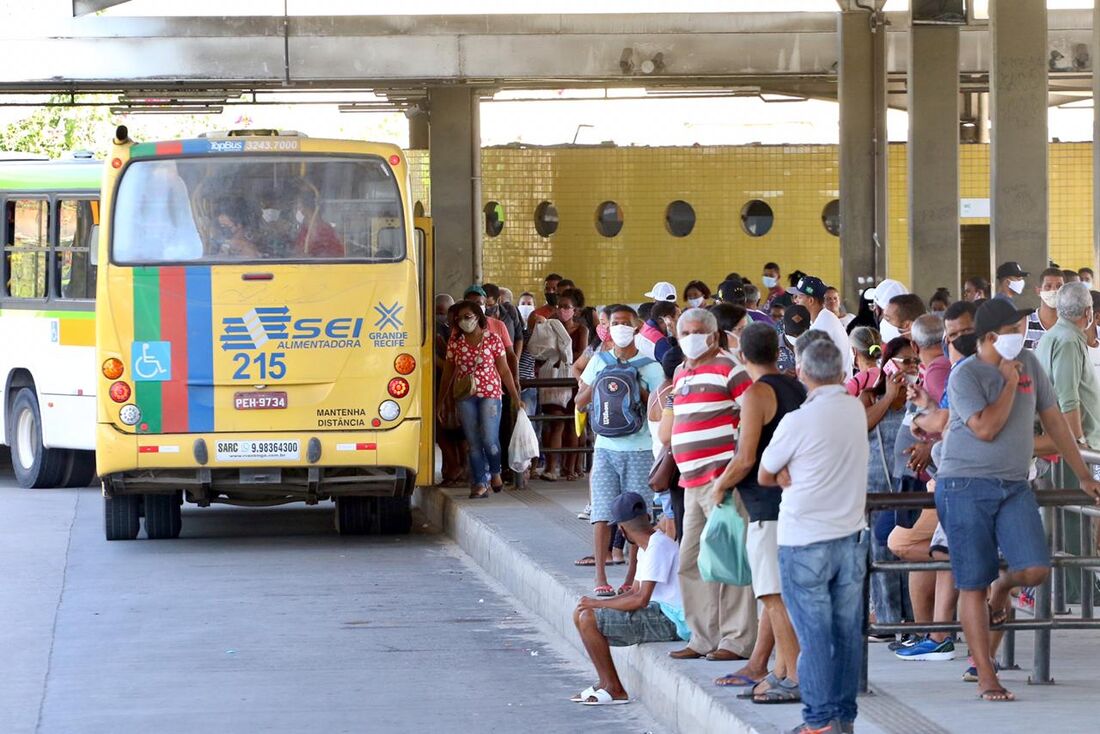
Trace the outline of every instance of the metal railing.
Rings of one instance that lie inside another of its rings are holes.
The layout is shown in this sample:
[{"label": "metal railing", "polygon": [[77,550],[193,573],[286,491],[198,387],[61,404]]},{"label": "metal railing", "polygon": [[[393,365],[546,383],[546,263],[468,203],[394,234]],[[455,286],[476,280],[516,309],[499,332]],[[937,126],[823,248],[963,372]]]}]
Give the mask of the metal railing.
[{"label": "metal railing", "polygon": [[[575,390],[578,386],[578,380],[570,378],[538,378],[521,380],[520,385],[522,389],[535,388],[570,388]],[[540,439],[540,450],[542,454],[581,454],[590,455],[594,452],[591,445],[583,435],[580,439],[581,444],[575,447],[544,448]],[[565,430],[573,430],[574,416],[570,414],[564,415],[551,415],[543,412],[540,404],[538,412],[527,417],[537,426],[549,422],[569,422]],[[527,485],[527,479],[525,473],[515,473],[515,485],[517,489],[524,489]]]},{"label": "metal railing", "polygon": [[[1029,684],[1053,684],[1050,672],[1052,630],[1100,629],[1100,620],[1094,619],[1092,595],[1083,596],[1081,614],[1079,618],[1059,619],[1055,616],[1054,591],[1067,570],[1077,569],[1084,578],[1100,568],[1100,556],[1090,555],[1073,556],[1063,551],[1054,520],[1056,514],[1067,511],[1099,516],[1092,497],[1077,489],[1050,489],[1036,491],[1036,500],[1042,511],[1044,528],[1051,548],[1051,565],[1053,570],[1041,586],[1036,588],[1034,618],[1021,620],[1013,618],[991,629],[1005,631],[1001,667],[1007,669],[1015,668],[1015,633],[1019,631],[1034,631],[1033,668]],[[950,561],[873,561],[869,542],[864,599],[864,652],[860,683],[861,691],[868,691],[868,635],[947,632],[960,632],[962,628],[960,622],[943,622],[882,624],[869,622],[871,573],[950,570]],[[935,507],[934,493],[916,492],[912,493],[868,493],[866,506],[868,514],[877,510],[926,509]],[[1100,461],[1100,452],[1086,457],[1087,461]]]}]

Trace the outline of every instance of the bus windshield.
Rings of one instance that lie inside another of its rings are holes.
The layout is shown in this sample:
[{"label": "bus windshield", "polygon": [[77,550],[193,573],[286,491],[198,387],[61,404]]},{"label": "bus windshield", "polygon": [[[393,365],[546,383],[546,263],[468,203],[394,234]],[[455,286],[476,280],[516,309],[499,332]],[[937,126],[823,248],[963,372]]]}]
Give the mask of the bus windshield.
[{"label": "bus windshield", "polygon": [[390,168],[380,157],[282,156],[266,155],[136,159],[125,169],[115,199],[112,244],[112,262],[125,265],[176,263],[234,263],[254,261],[314,261],[395,262],[407,256],[399,186]]}]

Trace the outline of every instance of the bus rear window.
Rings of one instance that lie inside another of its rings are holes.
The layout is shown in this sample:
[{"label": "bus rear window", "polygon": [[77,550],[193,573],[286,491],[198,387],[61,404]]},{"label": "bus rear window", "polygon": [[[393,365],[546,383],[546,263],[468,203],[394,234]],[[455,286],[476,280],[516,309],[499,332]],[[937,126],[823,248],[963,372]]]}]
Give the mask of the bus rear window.
[{"label": "bus rear window", "polygon": [[407,256],[400,193],[396,179],[384,161],[378,157],[340,158],[314,156],[217,157],[135,160],[128,166],[121,180],[115,202],[111,248],[113,261],[120,264],[151,264],[189,262],[310,261],[394,262]]}]

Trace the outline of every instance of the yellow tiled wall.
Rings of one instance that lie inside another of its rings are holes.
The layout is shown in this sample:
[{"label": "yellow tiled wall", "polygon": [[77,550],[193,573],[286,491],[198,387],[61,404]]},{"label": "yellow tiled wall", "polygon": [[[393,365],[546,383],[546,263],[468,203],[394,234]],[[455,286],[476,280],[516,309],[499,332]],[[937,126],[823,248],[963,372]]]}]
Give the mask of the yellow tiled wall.
[{"label": "yellow tiled wall", "polygon": [[[482,200],[502,205],[506,222],[499,237],[483,237],[485,279],[521,290],[538,289],[544,274],[553,270],[575,280],[593,304],[619,300],[639,302],[655,280],[669,280],[680,288],[690,279],[701,279],[713,287],[731,270],[759,279],[762,263],[775,259],[786,272],[798,268],[834,283],[839,277],[839,239],[824,230],[822,209],[839,194],[838,150],[836,146],[770,146],[631,148],[569,146],[542,148],[498,147],[482,149]],[[1050,256],[1066,268],[1092,264],[1092,176],[1091,143],[1050,144]],[[905,144],[890,145],[889,266],[890,276],[909,282]],[[964,145],[960,154],[960,198],[985,198],[989,196],[988,145]],[[774,211],[773,227],[765,236],[751,237],[741,225],[741,208],[752,199],[764,200]],[[688,237],[674,237],[665,226],[666,207],[674,200],[684,200],[693,206],[697,222]],[[430,211],[427,151],[408,152],[414,196]],[[604,200],[619,203],[625,222],[615,238],[601,237],[596,228],[596,209]],[[553,202],[561,220],[557,232],[548,239],[536,233],[533,214],[541,201]],[[966,219],[963,224],[985,223],[989,220]]]}]

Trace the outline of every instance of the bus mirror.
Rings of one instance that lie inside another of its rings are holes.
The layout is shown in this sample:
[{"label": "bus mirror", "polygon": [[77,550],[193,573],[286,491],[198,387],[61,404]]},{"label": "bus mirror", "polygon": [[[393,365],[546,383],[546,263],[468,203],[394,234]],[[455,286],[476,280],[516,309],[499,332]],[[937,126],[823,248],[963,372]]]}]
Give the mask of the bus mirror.
[{"label": "bus mirror", "polygon": [[97,266],[98,264],[99,224],[94,224],[89,227],[87,238],[87,245],[89,249],[89,261],[92,266]]}]

